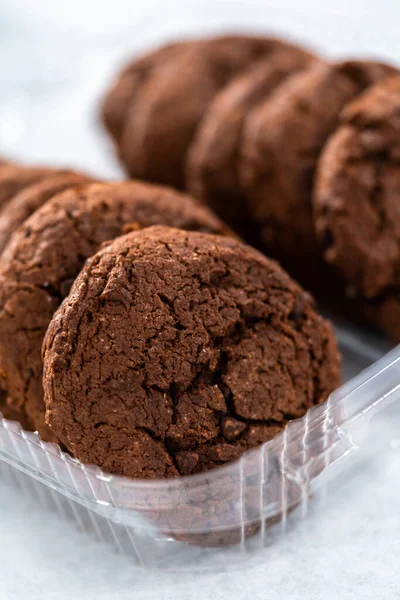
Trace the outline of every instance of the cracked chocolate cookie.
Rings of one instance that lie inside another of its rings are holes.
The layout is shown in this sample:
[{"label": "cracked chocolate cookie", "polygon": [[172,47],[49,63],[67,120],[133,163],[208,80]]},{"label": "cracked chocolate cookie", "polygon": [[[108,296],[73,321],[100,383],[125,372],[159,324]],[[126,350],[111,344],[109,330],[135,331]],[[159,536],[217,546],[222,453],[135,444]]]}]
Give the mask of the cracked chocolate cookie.
[{"label": "cracked chocolate cookie", "polygon": [[[73,181],[78,178],[82,181],[85,177],[65,170],[38,167],[36,168],[26,167],[13,163],[0,162],[0,254],[13,231],[51,195],[67,186],[66,184],[72,185]],[[26,429],[28,425],[28,421],[25,415],[9,405],[9,400],[5,394],[0,393],[0,408],[6,418],[19,421]]]},{"label": "cracked chocolate cookie", "polygon": [[107,245],[89,260],[49,326],[43,347],[45,400],[48,424],[74,456],[87,463],[94,463],[111,472],[141,478],[171,477],[201,472],[232,461],[246,450],[270,439],[291,419],[302,416],[309,408],[323,401],[340,383],[340,361],[332,328],[315,311],[312,300],[276,263],[235,239],[157,226],[128,234]]},{"label": "cracked chocolate cookie", "polygon": [[186,186],[190,193],[213,208],[215,212],[235,229],[250,238],[254,237],[254,223],[240,186],[239,173],[240,150],[245,119],[255,107],[266,100],[271,94],[288,76],[309,66],[317,59],[311,54],[299,48],[289,47],[280,50],[264,59],[258,61],[236,77],[219,92],[211,103],[199,125],[195,136],[189,150],[186,171]]},{"label": "cracked chocolate cookie", "polygon": [[134,182],[96,183],[80,185],[57,195],[40,208],[15,231],[0,258],[0,388],[7,392],[11,405],[27,414],[33,428],[38,429],[44,439],[48,439],[49,433],[44,421],[41,348],[44,335],[55,310],[69,291],[71,285],[81,269],[86,259],[95,253],[103,243],[122,234],[125,226],[137,229],[160,223],[178,227],[216,233],[230,233],[224,224],[205,207],[201,206],[190,197],[165,188]]},{"label": "cracked chocolate cookie", "polygon": [[26,187],[54,173],[55,169],[40,167],[25,167],[11,163],[0,163],[0,210],[4,210],[12,197]]},{"label": "cracked chocolate cookie", "polygon": [[102,118],[105,126],[115,142],[118,145],[124,130],[124,124],[131,105],[139,88],[151,74],[153,68],[157,63],[166,61],[176,53],[182,52],[185,48],[187,43],[178,42],[167,44],[132,61],[121,71],[105,97],[101,108]]},{"label": "cracked chocolate cookie", "polygon": [[341,124],[328,142],[321,156],[315,184],[314,197],[315,220],[317,233],[321,240],[325,259],[334,267],[347,283],[349,294],[367,298],[373,298],[396,286],[400,287],[400,76],[385,80],[372,87],[345,108],[341,116]]},{"label": "cracked chocolate cookie", "polygon": [[277,257],[300,277],[313,278],[313,271],[319,272],[320,253],[315,234],[312,215],[312,190],[315,170],[320,153],[328,138],[336,129],[341,109],[366,88],[372,84],[398,72],[393,66],[371,61],[348,61],[334,64],[320,63],[287,79],[266,102],[253,111],[247,119],[243,136],[240,179],[254,218],[259,225],[264,246],[269,253]]},{"label": "cracked chocolate cookie", "polygon": [[89,178],[82,174],[65,171],[56,172],[52,171],[37,182],[31,183],[10,198],[6,204],[0,210],[0,253],[3,251],[12,234],[22,223],[48,200],[58,193],[66,189],[82,183]]},{"label": "cracked chocolate cookie", "polygon": [[197,126],[215,95],[238,73],[263,56],[268,56],[292,46],[286,42],[270,38],[245,36],[226,36],[217,38],[191,40],[165,46],[129,65],[121,74],[106,98],[103,107],[103,119],[116,144],[122,162],[131,176],[151,181],[169,184],[179,188],[184,187],[184,168],[187,150],[196,130]]}]

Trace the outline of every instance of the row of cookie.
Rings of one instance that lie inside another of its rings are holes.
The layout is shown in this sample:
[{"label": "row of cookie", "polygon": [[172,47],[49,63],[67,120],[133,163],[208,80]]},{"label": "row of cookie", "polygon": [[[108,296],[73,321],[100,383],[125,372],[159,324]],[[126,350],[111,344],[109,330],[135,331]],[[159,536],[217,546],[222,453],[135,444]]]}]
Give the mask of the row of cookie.
[{"label": "row of cookie", "polygon": [[332,330],[315,311],[311,299],[278,265],[234,238],[229,230],[211,211],[183,193],[139,182],[102,183],[89,181],[84,175],[41,169],[27,169],[13,165],[0,169],[1,227],[8,240],[0,256],[0,381],[5,409],[13,410],[27,428],[38,430],[44,440],[60,441],[75,457],[115,473],[144,477],[164,477],[203,471],[237,458],[242,451],[272,438],[292,418],[303,415],[308,408],[320,402],[340,383],[340,361]]},{"label": "row of cookie", "polygon": [[339,127],[326,145],[320,159],[314,190],[314,205],[316,230],[320,240],[325,259],[340,275],[346,286],[347,295],[361,300],[366,316],[393,340],[400,341],[400,75],[388,79],[369,88],[343,111]]},{"label": "row of cookie", "polygon": [[51,439],[51,434],[44,423],[44,410],[41,380],[41,345],[48,324],[57,306],[68,293],[70,286],[86,260],[106,241],[122,234],[126,225],[135,223],[138,228],[157,223],[192,229],[223,233],[227,228],[207,209],[196,205],[188,196],[139,183],[128,182],[116,184],[96,183],[81,174],[42,168],[26,168],[13,164],[0,167],[0,386],[7,399],[7,416],[10,409],[19,411],[28,427],[39,431],[44,439]]},{"label": "row of cookie", "polygon": [[[208,205],[245,238],[280,260],[301,280],[315,288],[315,282],[321,279],[325,283],[331,276],[326,264],[331,264],[341,279],[335,285],[362,299],[362,309],[395,339],[400,339],[400,305],[396,317],[396,282],[390,273],[399,271],[400,237],[393,236],[395,195],[391,146],[398,125],[394,117],[398,103],[398,68],[375,61],[326,62],[295,46],[267,38],[228,37],[184,42],[167,46],[131,63],[122,73],[105,99],[103,110],[104,121],[115,142],[121,161],[132,176],[187,188],[193,195]],[[379,284],[359,285],[366,272],[381,271]],[[362,159],[365,167],[354,171],[342,163]],[[348,127],[365,129],[357,140]],[[352,176],[351,184],[343,182],[343,168]],[[377,136],[377,119],[382,131],[378,145]],[[383,272],[387,273],[386,281],[381,280]],[[367,237],[366,247],[359,253]]]}]

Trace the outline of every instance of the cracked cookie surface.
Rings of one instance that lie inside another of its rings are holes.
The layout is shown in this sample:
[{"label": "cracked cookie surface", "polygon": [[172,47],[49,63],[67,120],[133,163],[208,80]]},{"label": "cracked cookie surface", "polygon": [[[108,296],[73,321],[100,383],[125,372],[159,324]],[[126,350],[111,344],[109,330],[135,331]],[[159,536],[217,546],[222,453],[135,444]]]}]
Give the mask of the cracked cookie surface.
[{"label": "cracked cookie surface", "polygon": [[323,401],[340,382],[340,362],[332,328],[315,311],[312,300],[277,264],[240,242],[230,238],[157,226],[122,236],[99,251],[86,265],[50,324],[43,347],[45,400],[48,424],[70,451],[82,461],[99,465],[107,471],[134,477],[168,477],[201,472],[234,460],[244,451],[274,437],[290,419],[302,416],[309,408]]},{"label": "cracked cookie surface", "polygon": [[[67,186],[68,182],[71,186],[76,179],[84,180],[84,176],[64,169],[37,167],[27,167],[14,163],[0,162],[0,255],[5,247],[11,235],[21,223],[53,194]],[[12,420],[19,420],[25,429],[31,428],[28,418],[23,412],[19,412],[9,404],[9,399],[6,394],[0,392],[0,408],[5,416]]]}]

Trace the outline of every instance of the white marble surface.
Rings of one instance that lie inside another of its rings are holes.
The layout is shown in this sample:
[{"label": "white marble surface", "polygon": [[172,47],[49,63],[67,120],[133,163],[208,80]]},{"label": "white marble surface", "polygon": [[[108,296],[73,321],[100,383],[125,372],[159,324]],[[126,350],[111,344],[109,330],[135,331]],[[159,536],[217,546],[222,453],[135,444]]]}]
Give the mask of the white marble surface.
[{"label": "white marble surface", "polygon": [[[133,50],[173,36],[201,31],[256,29],[287,33],[333,56],[349,53],[377,55],[400,59],[400,3],[396,0],[347,0],[338,0],[329,4],[314,0],[224,0],[171,0],[167,3],[156,0],[142,2],[86,0],[0,0],[0,152],[23,160],[76,166],[105,177],[118,175],[119,171],[97,121],[97,100],[117,65]],[[399,556],[400,552],[400,479],[399,420],[391,419],[393,427],[383,446],[385,450],[366,463],[352,480],[334,492],[327,505],[278,544],[264,551],[254,566],[234,573],[180,574],[140,571],[108,550],[91,542],[51,514],[47,514],[25,494],[0,485],[0,600],[139,599],[190,599],[335,600],[397,600],[400,596]]]}]

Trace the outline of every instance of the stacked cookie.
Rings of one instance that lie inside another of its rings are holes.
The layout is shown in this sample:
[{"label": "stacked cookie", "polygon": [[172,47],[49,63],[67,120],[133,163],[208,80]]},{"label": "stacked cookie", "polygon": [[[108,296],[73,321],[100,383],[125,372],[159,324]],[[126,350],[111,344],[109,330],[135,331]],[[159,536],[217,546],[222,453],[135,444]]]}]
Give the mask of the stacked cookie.
[{"label": "stacked cookie", "polygon": [[240,236],[282,262],[298,279],[323,286],[329,278],[339,292],[359,301],[365,314],[395,339],[400,339],[400,235],[397,200],[400,189],[400,75],[395,67],[374,61],[348,61],[329,63],[296,46],[273,38],[229,36],[170,44],[129,64],[119,77],[103,104],[103,115],[121,159],[131,176],[176,187],[170,188],[137,181],[104,183],[77,172],[0,162],[0,403],[3,414],[40,433],[42,439],[57,442],[79,459],[115,473],[144,478],[173,477],[201,472],[234,460],[243,452],[274,437],[290,421],[324,400],[340,384],[340,360],[332,328],[316,312],[312,298],[274,261],[240,241]]},{"label": "stacked cookie", "polygon": [[[88,178],[83,174],[67,170],[52,169],[47,167],[26,168],[10,162],[0,161],[0,257],[14,231],[32,214],[53,195],[69,187],[74,187]],[[8,386],[8,373],[4,362],[0,362],[0,403],[1,411],[5,417],[14,420],[19,420],[27,430],[32,427],[32,422],[25,411],[21,411],[19,395],[13,404],[7,392]],[[8,301],[1,305],[1,319],[11,317],[10,322],[12,322],[12,315],[8,315],[9,307]],[[12,339],[12,331],[9,336],[2,337],[1,341],[7,353],[7,345]],[[0,285],[0,296],[4,299],[4,288]],[[30,310],[26,305],[19,307],[22,315],[24,308]]]},{"label": "stacked cookie", "polygon": [[39,431],[43,439],[59,442],[76,457],[115,473],[144,478],[179,476],[203,471],[236,459],[240,453],[274,437],[290,419],[303,415],[309,408],[325,400],[340,383],[340,361],[332,329],[316,312],[311,298],[274,262],[239,241],[227,226],[207,208],[189,196],[168,188],[138,182],[98,183],[78,173],[45,169],[26,169],[15,165],[0,167],[2,253],[0,257],[0,383],[4,413]]},{"label": "stacked cookie", "polygon": [[[104,118],[108,128],[118,145],[119,153],[131,176],[159,182],[181,188],[186,185],[185,160],[190,144],[210,104],[216,96],[233,78],[255,63],[259,59],[275,59],[278,55],[293,61],[293,69],[314,59],[310,54],[280,40],[262,37],[227,36],[219,38],[190,40],[165,46],[131,63],[124,69],[104,103]],[[285,68],[290,68],[288,61]]]},{"label": "stacked cookie", "polygon": [[339,126],[326,145],[320,159],[314,192],[314,207],[317,233],[321,241],[325,259],[341,276],[346,283],[348,296],[363,299],[365,313],[383,332],[396,341],[400,341],[400,129],[400,75],[376,84],[361,95],[342,112]]},{"label": "stacked cookie", "polygon": [[[205,208],[198,206],[183,194],[132,182],[116,184],[91,183],[79,174],[62,174],[43,169],[26,169],[17,166],[13,168],[13,190],[20,189],[18,193],[3,201],[3,209],[0,217],[3,240],[10,238],[0,257],[0,356],[2,393],[7,395],[7,405],[21,413],[25,422],[30,423],[30,428],[38,430],[44,439],[53,439],[45,423],[41,377],[42,373],[41,348],[44,335],[54,312],[65,296],[84,263],[103,243],[123,233],[124,226],[141,227],[160,222],[185,228],[222,233],[227,231],[223,224]],[[10,186],[11,177],[7,176],[2,179],[0,174],[0,191]],[[41,182],[30,185],[33,175],[41,178]],[[18,228],[17,217],[22,217],[22,223]],[[54,183],[55,178],[63,180]]]},{"label": "stacked cookie", "polygon": [[[348,161],[351,157],[334,158],[338,147],[350,144],[342,130],[358,121],[354,113],[374,107],[384,128],[393,128],[394,112],[381,98],[388,86],[391,95],[396,97],[396,83],[385,83],[400,72],[393,66],[375,61],[352,60],[330,63],[314,56],[300,48],[276,40],[236,37],[182,42],[162,48],[130,64],[117,79],[103,105],[104,122],[114,141],[121,160],[130,175],[159,182],[167,182],[186,189],[218,214],[236,231],[251,243],[279,260],[297,278],[315,290],[328,287],[352,297],[356,294],[363,311],[396,339],[400,341],[400,321],[390,327],[390,320],[398,312],[394,278],[372,291],[359,286],[360,268],[359,241],[369,230],[360,220],[357,208],[344,209],[350,234],[342,248],[346,258],[337,259],[330,210],[341,211],[339,203],[353,202],[352,191],[337,201],[341,165],[336,160]],[[386,254],[376,247],[378,236],[373,234],[374,255],[379,253],[380,267],[396,260],[399,244],[380,235],[379,247],[386,244]],[[352,174],[362,188],[363,173]],[[370,119],[365,118],[365,129],[375,128]],[[371,149],[366,149],[372,177]],[[386,209],[389,221],[394,219],[391,207]],[[386,111],[378,107],[379,101],[384,103]],[[337,244],[344,243],[339,233]],[[367,109],[357,103],[367,103]]]}]

